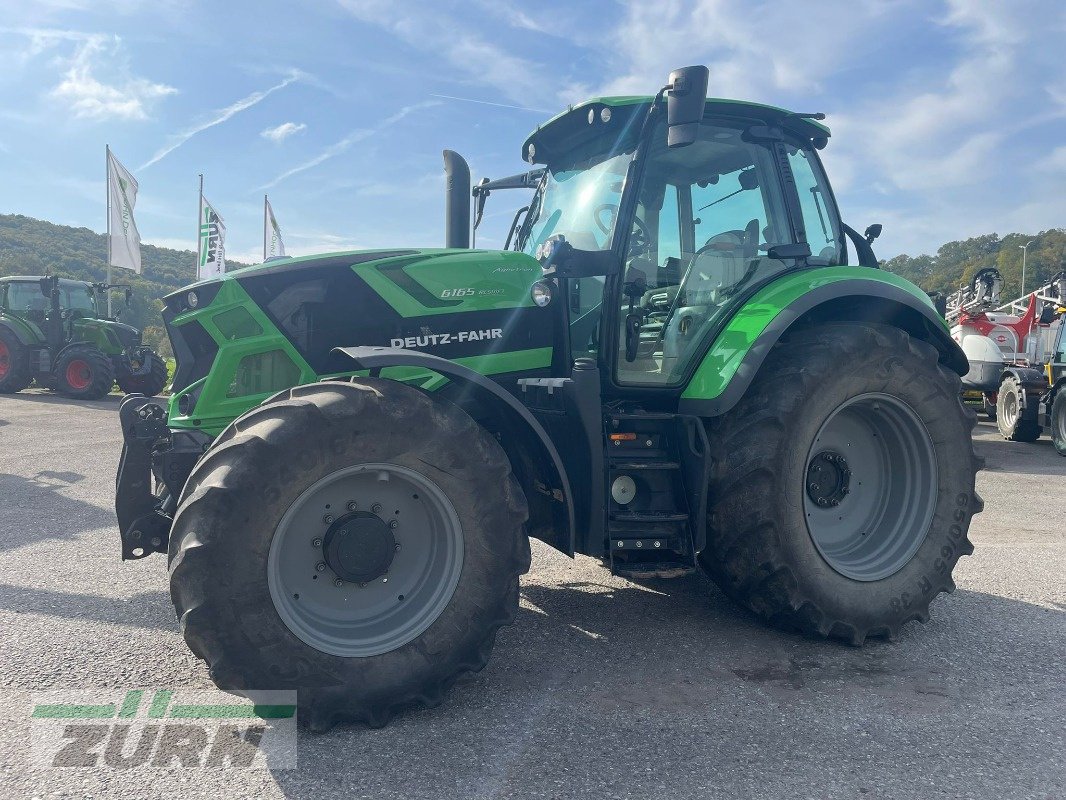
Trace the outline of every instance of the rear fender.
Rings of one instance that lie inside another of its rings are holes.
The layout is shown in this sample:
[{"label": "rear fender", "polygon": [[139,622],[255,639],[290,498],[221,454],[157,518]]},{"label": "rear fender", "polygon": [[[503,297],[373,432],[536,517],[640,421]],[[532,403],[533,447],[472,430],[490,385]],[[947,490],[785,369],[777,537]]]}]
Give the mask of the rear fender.
[{"label": "rear fender", "polygon": [[30,346],[37,344],[41,341],[29,324],[15,316],[5,316],[0,319],[0,328],[8,331],[23,345]]},{"label": "rear fender", "polygon": [[927,296],[907,281],[892,274],[863,268],[843,267],[811,270],[788,275],[759,291],[737,311],[711,346],[682,395],[678,412],[708,417],[726,413],[740,400],[775,344],[796,329],[834,322],[857,321],[894,325],[937,349],[941,363],[961,376],[968,372],[969,365],[964,353],[951,337],[946,325]]},{"label": "rear fender", "polygon": [[466,367],[436,356],[407,349],[379,347],[348,347],[333,350],[353,359],[353,369],[368,370],[373,377],[387,367],[415,367],[433,371],[447,378],[450,384],[439,393],[463,409],[496,436],[510,459],[513,473],[524,491],[530,510],[528,534],[573,557],[575,545],[575,512],[570,483],[560,455],[545,430],[524,405],[494,381]]},{"label": "rear fender", "polygon": [[1000,385],[1008,377],[1014,378],[1022,390],[1018,395],[1019,404],[1023,409],[1034,403],[1039,403],[1040,399],[1046,395],[1050,398],[1051,394],[1046,375],[1039,370],[1027,367],[1015,366],[1009,366],[1004,369],[1000,381]]}]

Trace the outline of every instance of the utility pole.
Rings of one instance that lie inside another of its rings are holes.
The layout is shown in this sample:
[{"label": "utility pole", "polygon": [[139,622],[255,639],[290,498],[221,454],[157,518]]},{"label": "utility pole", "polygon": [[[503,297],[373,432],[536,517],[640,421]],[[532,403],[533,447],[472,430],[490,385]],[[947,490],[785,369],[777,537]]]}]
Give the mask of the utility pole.
[{"label": "utility pole", "polygon": [[1036,242],[1031,241],[1026,244],[1018,247],[1023,250],[1023,260],[1021,278],[1021,297],[1025,296],[1026,273],[1027,253],[1027,248]]}]

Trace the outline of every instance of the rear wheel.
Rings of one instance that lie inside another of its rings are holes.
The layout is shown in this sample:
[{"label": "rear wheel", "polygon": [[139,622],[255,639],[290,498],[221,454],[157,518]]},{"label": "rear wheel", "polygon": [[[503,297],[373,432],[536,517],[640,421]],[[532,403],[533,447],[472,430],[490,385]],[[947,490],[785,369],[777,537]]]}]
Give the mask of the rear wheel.
[{"label": "rear wheel", "polygon": [[28,370],[26,349],[16,337],[6,329],[0,328],[0,393],[15,393],[27,387],[31,381]]},{"label": "rear wheel", "polygon": [[114,369],[110,358],[94,347],[86,345],[77,345],[68,348],[60,355],[56,365],[56,389],[65,396],[77,399],[95,400],[107,396],[115,382]]},{"label": "rear wheel", "polygon": [[938,364],[936,349],[892,327],[841,322],[803,331],[773,349],[742,401],[729,414],[710,422],[711,440],[719,446],[709,491],[708,545],[699,562],[728,595],[770,622],[811,634],[841,638],[858,646],[869,636],[895,637],[905,622],[928,619],[930,602],[941,592],[954,590],[951,573],[958,559],[974,550],[966,535],[971,517],[983,507],[973,488],[978,461],[969,438],[976,416],[961,403],[959,377]]},{"label": "rear wheel", "polygon": [[1025,390],[1014,376],[1006,376],[1000,387],[997,400],[997,426],[1003,438],[1010,441],[1033,442],[1039,438],[1042,428],[1038,419],[1039,405],[1036,397],[1026,398],[1029,402],[1024,405],[1022,395]]},{"label": "rear wheel", "polygon": [[158,395],[166,386],[168,377],[167,367],[165,362],[159,355],[149,351],[146,357],[149,362],[149,369],[142,374],[133,374],[123,365],[116,372],[116,381],[120,389],[127,394],[140,394],[150,397]]},{"label": "rear wheel", "polygon": [[1059,455],[1066,456],[1066,388],[1060,388],[1056,393],[1051,407],[1050,422],[1052,437],[1054,446]]},{"label": "rear wheel", "polygon": [[297,689],[301,722],[321,731],[341,720],[383,726],[397,709],[413,704],[436,705],[459,674],[485,666],[498,628],[512,621],[518,609],[518,577],[529,568],[530,550],[525,532],[526,502],[497,441],[459,408],[396,382],[360,378],[356,383],[333,382],[294,387],[241,417],[222,433],[191,473],[173,524],[170,548],[171,592],[187,644],[207,663],[218,687],[251,696],[263,689]]}]

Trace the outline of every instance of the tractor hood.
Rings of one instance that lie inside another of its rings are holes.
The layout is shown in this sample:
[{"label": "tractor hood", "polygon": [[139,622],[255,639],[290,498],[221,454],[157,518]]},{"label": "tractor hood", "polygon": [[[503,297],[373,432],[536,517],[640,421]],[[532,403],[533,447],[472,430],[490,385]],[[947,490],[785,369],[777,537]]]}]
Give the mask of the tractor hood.
[{"label": "tractor hood", "polygon": [[351,374],[351,361],[333,350],[338,347],[381,346],[421,351],[456,361],[486,375],[517,372],[527,375],[547,374],[553,359],[553,307],[540,308],[531,298],[531,286],[543,276],[539,262],[525,254],[507,251],[422,249],[347,252],[272,261],[191,285],[166,297],[163,315],[177,361],[170,424],[192,424],[211,431],[211,416],[227,420],[282,388],[332,375]]}]

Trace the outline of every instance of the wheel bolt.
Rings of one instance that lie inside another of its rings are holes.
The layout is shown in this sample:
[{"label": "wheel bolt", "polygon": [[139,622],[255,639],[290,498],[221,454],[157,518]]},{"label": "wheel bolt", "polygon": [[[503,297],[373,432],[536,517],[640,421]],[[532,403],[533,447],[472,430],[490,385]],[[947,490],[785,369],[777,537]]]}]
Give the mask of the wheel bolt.
[{"label": "wheel bolt", "polygon": [[818,487],[816,483],[813,482],[808,485],[808,489],[811,491],[816,491]]},{"label": "wheel bolt", "polygon": [[382,506],[380,503],[376,503],[371,507],[371,511],[375,514],[377,514],[382,510]]},{"label": "wheel bolt", "polygon": [[346,506],[348,511],[355,511],[359,505],[355,501],[349,501]]},{"label": "wheel bolt", "polygon": [[323,540],[317,537],[312,540],[312,547],[316,548],[320,548],[323,544]]},{"label": "wheel bolt", "polygon": [[319,562],[316,566],[315,568],[317,572],[321,572],[325,571],[327,565],[323,562]]},{"label": "wheel bolt", "polygon": [[343,586],[343,582],[340,578],[336,578],[334,581],[334,585],[335,587],[339,587]]},{"label": "wheel bolt", "polygon": [[388,582],[388,578],[387,577],[383,577],[382,579],[382,583],[386,583]]},{"label": "wheel bolt", "polygon": [[328,525],[333,523],[334,522],[334,518],[332,515],[328,514],[323,517],[323,522]]},{"label": "wheel bolt", "polygon": [[397,542],[395,545],[395,550],[398,551],[402,548],[401,547],[400,543]]},{"label": "wheel bolt", "polygon": [[389,527],[392,529],[396,529],[398,526],[398,520],[394,519],[389,521]]}]

